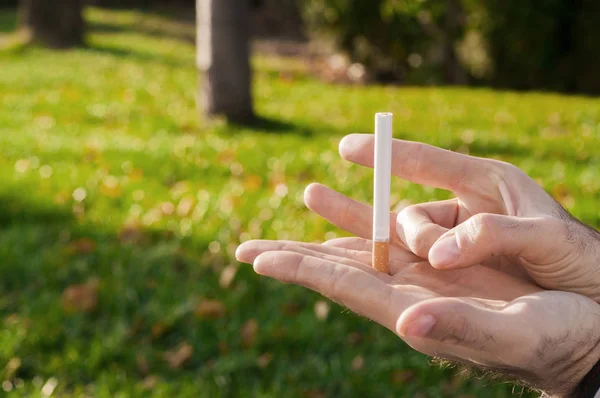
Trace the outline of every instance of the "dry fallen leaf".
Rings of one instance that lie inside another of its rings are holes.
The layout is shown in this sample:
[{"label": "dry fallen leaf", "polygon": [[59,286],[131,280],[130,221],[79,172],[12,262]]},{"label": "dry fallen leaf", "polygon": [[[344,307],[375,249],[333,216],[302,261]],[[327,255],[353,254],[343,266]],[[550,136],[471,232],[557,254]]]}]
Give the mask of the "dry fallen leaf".
[{"label": "dry fallen leaf", "polygon": [[258,322],[254,319],[249,319],[242,327],[241,332],[241,336],[242,346],[245,348],[249,348],[255,344],[256,337],[258,330]]},{"label": "dry fallen leaf", "polygon": [[361,341],[361,336],[360,334],[356,332],[353,332],[348,335],[346,341],[347,339],[348,344],[353,345],[353,346],[357,344]]},{"label": "dry fallen leaf", "polygon": [[182,367],[185,363],[191,359],[193,352],[193,347],[187,343],[183,343],[174,349],[165,353],[163,357],[168,362],[169,366],[173,369],[178,369]]},{"label": "dry fallen leaf", "polygon": [[226,355],[228,352],[229,354],[229,346],[227,342],[225,341],[219,341],[218,345],[219,353],[222,355]]},{"label": "dry fallen leaf", "polygon": [[328,302],[323,300],[320,300],[315,303],[314,310],[316,316],[319,320],[323,321],[327,319],[330,310],[330,306]]},{"label": "dry fallen leaf", "polygon": [[5,375],[4,375],[7,379],[11,379],[20,367],[21,367],[22,363],[21,359],[18,357],[12,357],[7,363],[5,367]]},{"label": "dry fallen leaf", "polygon": [[140,240],[142,236],[141,227],[139,224],[130,223],[122,226],[121,230],[119,231],[118,238],[121,243],[135,243]]},{"label": "dry fallen leaf", "polygon": [[120,197],[122,195],[122,191],[117,178],[113,176],[108,176],[100,187],[100,192],[107,197],[116,198]]},{"label": "dry fallen leaf", "polygon": [[212,300],[202,299],[197,305],[194,312],[197,317],[202,318],[219,318],[225,315],[226,311],[226,307],[221,301],[217,300]]},{"label": "dry fallen leaf", "polygon": [[257,191],[261,188],[262,184],[262,178],[258,175],[251,175],[247,176],[244,182],[244,188],[246,192],[248,192],[252,193]]},{"label": "dry fallen leaf", "polygon": [[353,360],[351,366],[352,370],[357,371],[361,370],[364,366],[364,357],[360,355],[357,355]]},{"label": "dry fallen leaf", "polygon": [[153,376],[148,376],[143,380],[142,384],[142,388],[145,390],[152,390],[156,385],[158,381],[157,377]]},{"label": "dry fallen leaf", "polygon": [[164,202],[159,205],[160,211],[161,211],[163,215],[169,216],[173,214],[175,210],[175,206],[170,202]]},{"label": "dry fallen leaf", "polygon": [[221,288],[226,289],[230,287],[234,279],[238,269],[239,268],[235,265],[230,265],[226,267],[225,267],[221,273],[220,276],[219,280],[219,284]]},{"label": "dry fallen leaf", "polygon": [[292,316],[296,315],[301,309],[299,305],[298,304],[293,302],[289,302],[282,305],[281,309],[284,314]]},{"label": "dry fallen leaf", "polygon": [[396,370],[392,375],[392,383],[395,384],[405,384],[409,382],[414,379],[416,375],[415,371],[411,370]]},{"label": "dry fallen leaf", "polygon": [[88,238],[80,238],[69,243],[68,247],[70,251],[74,254],[89,254],[95,251],[96,243],[92,239]]},{"label": "dry fallen leaf", "polygon": [[146,358],[143,354],[139,353],[137,354],[136,360],[138,371],[143,375],[144,375],[148,374],[149,370],[149,366],[148,362]]},{"label": "dry fallen leaf", "polygon": [[273,358],[273,356],[272,354],[267,352],[260,356],[257,360],[257,366],[262,369],[266,368],[271,362]]},{"label": "dry fallen leaf", "polygon": [[161,337],[169,328],[169,326],[164,323],[160,322],[157,322],[152,326],[151,331],[151,335],[154,340],[155,340]]},{"label": "dry fallen leaf", "polygon": [[323,391],[317,390],[308,390],[302,395],[306,398],[325,398],[328,396]]},{"label": "dry fallen leaf", "polygon": [[99,283],[97,279],[90,279],[87,283],[68,286],[63,292],[61,302],[62,300],[62,306],[65,311],[72,312],[91,312],[95,310],[98,302],[98,295]]},{"label": "dry fallen leaf", "polygon": [[187,217],[193,212],[195,205],[195,201],[194,197],[186,196],[180,202],[177,208],[177,214],[181,217]]}]

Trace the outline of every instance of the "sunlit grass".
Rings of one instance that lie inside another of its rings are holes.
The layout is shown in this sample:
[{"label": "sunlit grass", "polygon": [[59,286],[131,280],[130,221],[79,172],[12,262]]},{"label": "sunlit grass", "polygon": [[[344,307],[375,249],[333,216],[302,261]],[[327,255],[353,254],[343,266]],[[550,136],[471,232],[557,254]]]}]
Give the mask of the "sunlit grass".
[{"label": "sunlit grass", "polygon": [[[485,381],[462,381],[451,372],[429,367],[427,359],[411,351],[391,333],[332,304],[327,319],[318,319],[313,308],[320,297],[307,291],[262,279],[234,261],[233,252],[242,239],[277,238],[317,241],[343,234],[305,209],[301,193],[309,182],[320,181],[360,200],[371,200],[372,171],[345,163],[337,156],[337,143],[345,133],[371,131],[375,111],[394,111],[396,136],[513,162],[528,172],[578,216],[595,225],[600,225],[600,100],[544,94],[516,94],[477,89],[355,87],[329,86],[311,79],[301,61],[256,57],[255,95],[258,112],[269,121],[260,128],[246,128],[218,122],[210,125],[199,119],[195,103],[197,83],[194,48],[188,26],[159,15],[91,9],[85,14],[96,28],[88,37],[89,48],[59,52],[31,49],[0,53],[0,216],[0,313],[4,319],[0,334],[0,362],[13,364],[0,371],[15,396],[39,393],[55,384],[58,396],[179,396],[317,397],[322,396],[449,396],[506,397],[511,387],[483,388]],[[415,202],[448,197],[446,192],[394,181],[393,200]],[[69,291],[98,299],[92,309],[69,312]],[[190,344],[194,353],[180,366],[171,366],[165,356],[183,344]],[[224,305],[207,315],[206,298]],[[0,21],[10,21],[12,13],[1,12]],[[224,283],[236,271],[233,282]]]}]

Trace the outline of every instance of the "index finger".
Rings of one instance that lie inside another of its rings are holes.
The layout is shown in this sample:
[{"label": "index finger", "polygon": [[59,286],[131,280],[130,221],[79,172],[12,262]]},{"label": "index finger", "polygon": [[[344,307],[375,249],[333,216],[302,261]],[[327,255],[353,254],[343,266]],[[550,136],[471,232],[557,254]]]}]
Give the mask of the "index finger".
[{"label": "index finger", "polygon": [[[452,191],[456,193],[466,192],[487,187],[499,183],[495,177],[501,174],[498,165],[492,160],[465,155],[421,143],[394,139],[392,143],[392,174],[415,183],[431,186]],[[343,138],[339,145],[340,155],[345,159],[364,166],[373,167],[374,161],[374,136],[370,134],[352,134]]]}]

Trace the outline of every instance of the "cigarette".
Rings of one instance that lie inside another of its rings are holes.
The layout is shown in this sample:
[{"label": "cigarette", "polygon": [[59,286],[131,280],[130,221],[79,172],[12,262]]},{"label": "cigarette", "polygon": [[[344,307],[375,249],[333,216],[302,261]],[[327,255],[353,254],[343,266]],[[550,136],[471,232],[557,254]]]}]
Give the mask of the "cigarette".
[{"label": "cigarette", "polygon": [[390,220],[390,193],[391,171],[392,139],[392,121],[393,115],[390,113],[377,113],[375,116],[375,136],[374,159],[374,200],[373,223],[373,265],[379,272],[389,273],[389,242]]}]

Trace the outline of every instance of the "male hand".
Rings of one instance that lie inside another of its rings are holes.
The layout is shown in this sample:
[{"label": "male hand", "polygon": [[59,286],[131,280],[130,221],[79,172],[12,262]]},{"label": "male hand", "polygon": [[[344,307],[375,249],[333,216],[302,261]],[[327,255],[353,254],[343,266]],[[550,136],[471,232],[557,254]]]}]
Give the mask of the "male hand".
[{"label": "male hand", "polygon": [[[476,266],[467,269],[448,271],[436,270],[396,241],[390,251],[390,275],[380,273],[371,267],[371,241],[360,238],[344,238],[331,241],[324,245],[285,241],[248,241],[239,246],[236,255],[240,261],[253,264],[256,272],[285,282],[301,285],[318,292],[383,325],[398,335],[415,349],[426,354],[473,365],[509,376],[555,397],[568,397],[595,363],[600,353],[600,306],[588,298],[571,293],[543,291],[537,286],[488,267]],[[322,186],[313,185],[307,190],[306,201],[313,208],[317,197],[326,200],[319,209],[333,215],[332,222],[343,223],[331,209],[345,197]],[[347,220],[355,218],[359,221],[351,229],[362,237],[371,236],[368,206],[350,201]]]},{"label": "male hand", "polygon": [[[393,140],[393,174],[409,181],[452,191],[456,195],[455,199],[409,206],[401,211],[397,218],[399,237],[413,253],[430,262],[433,267],[442,270],[458,269],[483,264],[521,278],[532,280],[544,288],[568,291],[581,294],[600,302],[600,234],[571,216],[537,184],[519,169],[508,163],[463,155],[416,142]],[[340,153],[343,158],[368,167],[373,167],[373,135],[356,135],[346,136],[340,144]],[[339,210],[331,209],[327,217],[344,220],[342,228],[349,226],[362,216],[354,212],[339,215]],[[344,208],[344,204],[338,203],[338,208]]]}]

